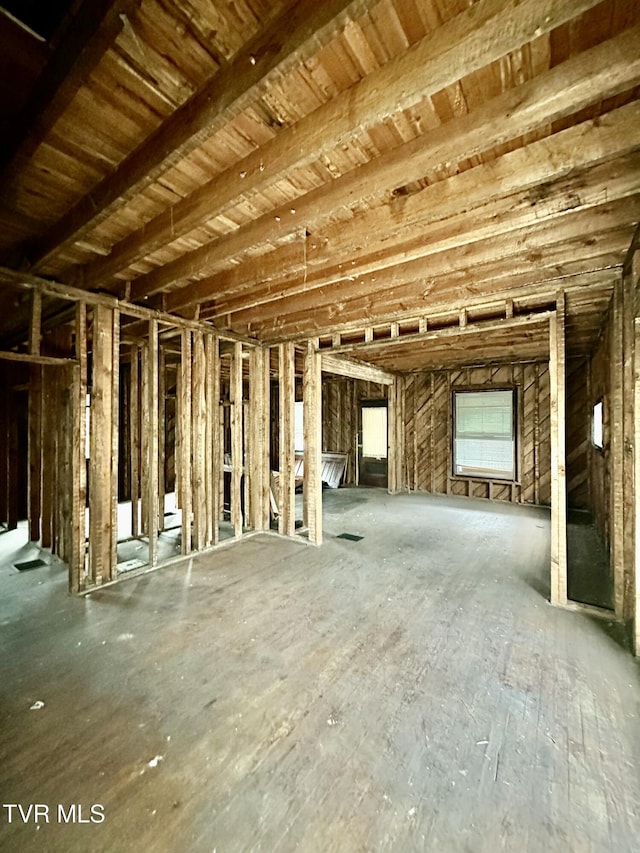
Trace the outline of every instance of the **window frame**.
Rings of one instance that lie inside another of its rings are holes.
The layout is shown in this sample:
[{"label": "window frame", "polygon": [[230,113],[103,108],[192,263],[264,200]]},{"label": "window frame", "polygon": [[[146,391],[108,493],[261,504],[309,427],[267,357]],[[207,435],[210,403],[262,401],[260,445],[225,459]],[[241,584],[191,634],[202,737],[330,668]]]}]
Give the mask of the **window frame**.
[{"label": "window frame", "polygon": [[[592,447],[598,452],[602,454],[604,453],[605,445],[605,410],[604,399],[601,395],[592,405],[591,412],[591,418],[590,441]],[[598,406],[600,407],[601,417],[600,424],[601,440],[601,444],[597,444],[595,438],[595,413]]]},{"label": "window frame", "polygon": [[[519,483],[519,455],[518,413],[519,397],[519,390],[517,385],[500,385],[498,386],[469,386],[452,389],[451,400],[451,474],[453,478],[458,479],[488,482],[498,481],[504,483]],[[505,476],[498,473],[457,473],[456,468],[456,394],[495,392],[511,392],[512,437],[513,447],[513,470],[511,476]]]}]

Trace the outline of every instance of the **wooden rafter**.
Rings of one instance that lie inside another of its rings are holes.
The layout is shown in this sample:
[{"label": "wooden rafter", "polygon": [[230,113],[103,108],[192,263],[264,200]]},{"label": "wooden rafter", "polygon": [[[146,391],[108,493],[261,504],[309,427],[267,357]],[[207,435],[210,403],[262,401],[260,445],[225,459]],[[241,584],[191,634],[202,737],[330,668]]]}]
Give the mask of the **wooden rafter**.
[{"label": "wooden rafter", "polygon": [[[413,106],[428,96],[453,83],[461,76],[468,74],[520,46],[533,36],[549,30],[594,4],[592,0],[581,0],[577,8],[560,7],[552,0],[545,0],[542,8],[539,0],[527,0],[511,12],[511,25],[507,30],[503,25],[504,0],[482,0],[471,8],[423,39],[411,49],[301,120],[207,186],[200,219],[211,218],[238,199],[239,173],[247,173],[242,181],[242,194],[268,186],[297,166],[307,163],[350,139],[355,126],[362,130],[375,126],[388,115]],[[155,293],[168,284],[199,271],[210,262],[207,246],[136,281],[132,286],[132,297],[136,299]],[[175,211],[172,219],[165,224],[177,234]],[[451,53],[454,49],[462,59],[455,63],[451,63]],[[261,219],[262,227],[270,221]]]},{"label": "wooden rafter", "polygon": [[[494,99],[481,109],[456,119],[429,133],[428,138],[420,137],[296,201],[295,217],[288,215],[290,205],[263,216],[225,237],[219,239],[137,279],[132,288],[133,299],[154,293],[175,282],[199,275],[215,266],[223,267],[231,259],[263,241],[283,241],[303,232],[307,225],[327,218],[334,212],[375,189],[377,194],[390,193],[396,187],[417,179],[443,163],[468,159],[495,145],[502,144],[598,99],[609,96],[640,81],[640,60],[637,49],[640,26],[628,31],[614,40],[615,48],[608,44],[579,55],[529,82]],[[167,306],[172,310],[210,298],[216,283],[204,281],[169,295]],[[298,273],[303,253],[298,249],[293,269]],[[281,223],[275,224],[275,216],[280,216]]]},{"label": "wooden rafter", "polygon": [[372,0],[336,0],[320,3],[312,0],[302,2],[289,4],[270,25],[243,48],[229,65],[223,68],[208,81],[150,137],[121,163],[117,170],[98,185],[46,234],[31,251],[31,260],[35,271],[54,253],[81,236],[92,226],[110,214],[118,202],[130,198],[158,177],[179,158],[183,157],[222,127],[254,98],[259,86],[264,86],[273,72],[283,73],[293,65],[303,61],[318,45],[330,39],[349,16],[360,14]]},{"label": "wooden rafter", "polygon": [[29,100],[19,117],[5,131],[0,147],[0,174],[3,178],[22,167],[45,137],[117,36],[123,25],[123,18],[134,14],[141,0],[84,0],[39,77]]}]

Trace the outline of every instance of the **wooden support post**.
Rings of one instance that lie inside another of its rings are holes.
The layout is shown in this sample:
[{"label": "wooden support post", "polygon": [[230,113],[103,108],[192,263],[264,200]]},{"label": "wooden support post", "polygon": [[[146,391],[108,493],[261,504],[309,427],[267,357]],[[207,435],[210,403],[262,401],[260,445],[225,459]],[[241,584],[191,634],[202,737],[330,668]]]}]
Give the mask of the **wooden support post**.
[{"label": "wooden support post", "polygon": [[635,511],[634,528],[635,535],[633,609],[633,643],[635,656],[640,656],[640,317],[636,317],[634,332],[634,451],[635,486],[634,491],[634,507]]},{"label": "wooden support post", "polygon": [[166,479],[165,475],[166,471],[166,368],[164,348],[159,345],[158,354],[158,458],[157,466],[158,470],[158,498],[157,502],[158,512],[158,530],[162,530],[164,526]]},{"label": "wooden support post", "polygon": [[140,346],[136,343],[131,345],[130,360],[130,445],[129,449],[130,463],[131,505],[131,535],[136,538],[140,532],[139,508],[140,494],[140,442],[141,438],[140,397]]},{"label": "wooden support post", "polygon": [[402,414],[403,382],[402,377],[395,377],[393,384],[389,387],[388,404],[388,490],[391,495],[400,491],[402,484],[402,469],[404,440]]},{"label": "wooden support post", "polygon": [[556,311],[550,319],[550,358],[549,362],[550,382],[551,458],[551,591],[550,595],[551,603],[555,605],[565,605],[567,601],[567,536],[566,517],[567,513],[566,494],[566,451],[565,440],[566,410],[565,377],[565,298],[563,292],[557,296]]},{"label": "wooden support post", "polygon": [[28,439],[29,473],[28,487],[29,499],[29,540],[35,542],[40,541],[41,490],[42,468],[42,397],[43,387],[42,378],[43,366],[33,364],[30,368],[29,397],[28,402]]},{"label": "wooden support post", "polygon": [[323,537],[322,512],[322,481],[321,477],[322,459],[322,395],[321,372],[321,355],[316,349],[314,342],[309,341],[305,355],[303,397],[304,421],[304,520],[308,530],[309,542],[321,546]]},{"label": "wooden support post", "polygon": [[98,303],[93,310],[93,361],[90,429],[89,505],[90,509],[89,574],[92,583],[99,584],[111,579],[113,571],[112,535],[111,524],[112,502],[112,487],[113,371],[118,368],[114,363],[113,334],[114,310]]},{"label": "wooden support post", "polygon": [[633,568],[635,552],[635,503],[633,499],[635,474],[634,463],[635,427],[634,418],[634,396],[635,392],[634,369],[635,335],[635,293],[640,273],[640,251],[636,251],[631,262],[623,273],[622,292],[622,393],[621,397],[623,441],[622,457],[623,473],[622,561],[623,565],[621,615],[625,622],[631,623],[634,617],[636,588]]},{"label": "wooden support post", "polygon": [[183,328],[181,332],[181,350],[180,383],[179,387],[180,401],[179,409],[180,417],[180,453],[175,455],[179,458],[180,470],[182,521],[182,554],[187,555],[192,551],[191,528],[192,503],[191,494],[191,434],[192,396],[192,334],[191,330]]},{"label": "wooden support post", "polygon": [[279,496],[278,500],[279,512],[278,526],[280,534],[291,536],[295,535],[295,377],[295,348],[292,342],[279,344],[279,388],[280,410],[279,437]]},{"label": "wooden support post", "polygon": [[117,309],[113,311],[112,368],[112,410],[111,449],[111,513],[110,522],[112,542],[111,563],[109,578],[114,579],[117,573],[118,514],[119,464],[119,422],[120,402],[119,398],[120,356],[120,313]]},{"label": "wooden support post", "polygon": [[41,518],[40,539],[42,548],[50,548],[52,544],[52,537],[53,523],[52,519],[54,498],[53,493],[54,456],[55,448],[54,438],[55,428],[55,422],[53,384],[56,368],[52,366],[43,366],[41,392],[42,403],[41,414],[42,456],[41,491]]},{"label": "wooden support post", "polygon": [[207,409],[205,450],[206,454],[207,528],[207,544],[218,544],[219,534],[220,500],[220,483],[223,477],[223,469],[221,463],[220,436],[220,374],[219,341],[217,335],[208,333],[205,337],[206,380],[206,405]]},{"label": "wooden support post", "polygon": [[250,378],[249,382],[250,396],[249,435],[249,457],[248,461],[250,496],[250,513],[249,524],[254,530],[263,531],[269,529],[269,493],[268,406],[269,389],[265,371],[265,359],[269,354],[261,346],[252,348],[250,355]]},{"label": "wooden support post", "polygon": [[145,385],[146,395],[145,403],[147,439],[146,446],[148,455],[145,460],[146,472],[146,489],[147,493],[146,506],[147,515],[146,526],[148,538],[148,562],[150,566],[156,566],[158,559],[157,545],[158,533],[158,418],[159,411],[158,400],[158,364],[159,360],[158,345],[158,321],[152,318],[149,322],[147,358],[147,376]]},{"label": "wooden support post", "polygon": [[31,320],[29,334],[29,355],[40,355],[41,329],[42,299],[41,292],[37,289],[32,290],[32,307]]},{"label": "wooden support post", "polygon": [[207,509],[206,500],[206,482],[205,453],[206,439],[205,360],[204,340],[202,331],[193,331],[192,413],[193,457],[192,478],[193,500],[193,526],[194,546],[196,550],[203,550],[206,543]]},{"label": "wooden support post", "polygon": [[71,553],[69,565],[69,588],[71,592],[81,592],[86,585],[86,425],[87,365],[87,343],[86,304],[80,301],[76,307],[75,342],[75,353],[78,364],[72,371],[72,485]]},{"label": "wooden support post", "polygon": [[[42,431],[41,417],[42,407],[42,365],[32,365],[30,369],[29,395],[28,402],[28,445],[29,467],[28,490],[28,508],[29,540],[36,542],[40,540],[40,517],[42,462],[42,445],[41,441]],[[35,288],[32,293],[32,311],[29,341],[29,355],[40,355],[41,323],[41,294]]]},{"label": "wooden support post", "polygon": [[242,373],[242,343],[236,342],[232,353],[231,364],[230,392],[231,412],[231,520],[236,538],[242,537],[243,523],[242,500],[241,498],[242,480],[244,462],[243,457],[243,396]]},{"label": "wooden support post", "polygon": [[611,469],[610,486],[610,549],[614,591],[614,608],[617,618],[622,619],[624,614],[625,570],[624,560],[625,496],[624,489],[625,485],[624,430],[624,290],[623,280],[619,280],[614,287],[611,333],[610,381],[611,385],[610,426]]},{"label": "wooden support post", "polygon": [[147,486],[148,473],[146,467],[149,454],[148,442],[149,438],[149,423],[147,410],[149,395],[148,383],[149,377],[149,345],[147,340],[141,344],[139,403],[140,407],[140,533],[147,536],[148,532],[147,524],[149,516],[149,509],[147,503],[149,496],[149,490]]}]

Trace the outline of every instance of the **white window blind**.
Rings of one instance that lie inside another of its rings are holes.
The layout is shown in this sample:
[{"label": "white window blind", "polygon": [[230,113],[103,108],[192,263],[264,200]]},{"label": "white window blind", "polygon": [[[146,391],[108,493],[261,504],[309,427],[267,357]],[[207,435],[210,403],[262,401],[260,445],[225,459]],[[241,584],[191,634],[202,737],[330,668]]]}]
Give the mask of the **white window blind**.
[{"label": "white window blind", "polygon": [[383,458],[387,458],[387,409],[384,405],[375,407],[362,407],[362,453],[364,457]]},{"label": "white window blind", "polygon": [[515,448],[513,407],[514,393],[510,390],[487,390],[475,392],[455,392],[454,398],[455,404],[454,474],[491,478],[515,479]]}]

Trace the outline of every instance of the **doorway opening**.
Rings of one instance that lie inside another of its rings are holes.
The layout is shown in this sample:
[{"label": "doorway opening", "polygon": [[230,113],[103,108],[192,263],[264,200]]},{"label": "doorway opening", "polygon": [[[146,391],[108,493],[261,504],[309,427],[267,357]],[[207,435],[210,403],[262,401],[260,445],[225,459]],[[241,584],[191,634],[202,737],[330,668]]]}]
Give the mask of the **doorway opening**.
[{"label": "doorway opening", "polygon": [[375,400],[364,400],[360,402],[359,411],[358,470],[358,485],[388,488],[388,466],[387,462],[388,446],[387,399],[377,399]]}]

